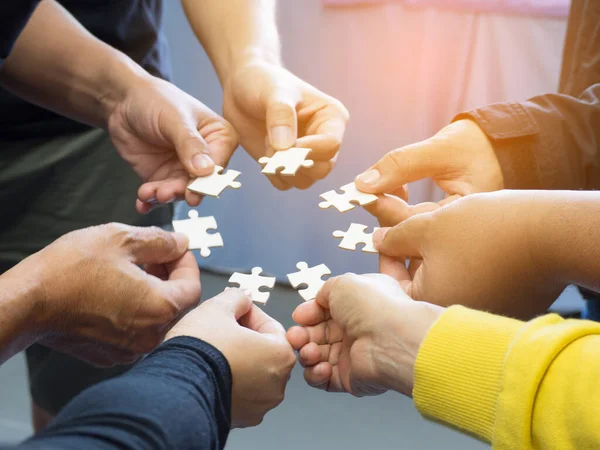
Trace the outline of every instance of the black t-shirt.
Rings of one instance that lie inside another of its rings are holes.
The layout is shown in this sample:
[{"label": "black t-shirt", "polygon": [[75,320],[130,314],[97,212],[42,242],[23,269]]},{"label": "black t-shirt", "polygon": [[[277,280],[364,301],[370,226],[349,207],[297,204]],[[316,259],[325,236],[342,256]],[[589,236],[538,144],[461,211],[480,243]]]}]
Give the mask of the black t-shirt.
[{"label": "black t-shirt", "polygon": [[19,35],[25,26],[34,9],[40,0],[3,0],[0,4],[0,66],[7,57]]},{"label": "black t-shirt", "polygon": [[[101,40],[126,54],[152,74],[170,80],[171,71],[168,59],[168,46],[162,30],[162,0],[58,0],[86,29]],[[5,140],[38,137],[52,137],[82,130],[88,127],[27,102],[0,88],[0,140]],[[38,1],[26,0],[0,0],[0,28],[7,28],[0,32],[0,50],[8,52],[14,40],[24,25],[30,12]],[[4,23],[11,21],[12,25],[4,27]],[[6,9],[10,14],[3,14]]]}]

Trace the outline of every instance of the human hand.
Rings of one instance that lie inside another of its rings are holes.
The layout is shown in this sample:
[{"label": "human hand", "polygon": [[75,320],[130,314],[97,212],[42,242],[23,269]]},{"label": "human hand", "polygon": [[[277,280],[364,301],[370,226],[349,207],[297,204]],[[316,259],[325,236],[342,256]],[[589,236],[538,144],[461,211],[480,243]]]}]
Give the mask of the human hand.
[{"label": "human hand", "polygon": [[550,246],[540,244],[546,231],[544,217],[552,216],[558,196],[548,191],[505,191],[472,195],[456,201],[432,212],[416,215],[392,228],[384,228],[374,233],[374,245],[383,257],[381,270],[385,273],[388,260],[385,256],[399,259],[412,258],[409,267],[410,280],[403,284],[410,297],[445,306],[457,304],[523,319],[527,319],[546,310],[566,286],[557,276],[550,263],[554,258],[549,254]]},{"label": "human hand", "polygon": [[311,148],[311,153],[307,156],[316,162],[312,168],[301,168],[295,177],[269,176],[271,182],[277,189],[286,190],[292,187],[303,189],[310,187],[315,181],[325,178],[334,166],[343,137],[349,114],[341,102],[325,94],[297,77],[279,65],[261,60],[253,59],[238,64],[223,83],[224,93],[223,115],[233,126],[239,135],[241,144],[256,161],[263,156],[272,156],[275,151],[294,147]]},{"label": "human hand", "polygon": [[191,336],[209,343],[220,350],[229,362],[233,376],[232,417],[233,427],[239,428],[255,426],[261,423],[266,413],[282,402],[291,371],[296,361],[293,351],[285,337],[285,332],[281,324],[273,319],[252,303],[249,296],[239,289],[228,289],[219,295],[203,303],[180,320],[168,333],[166,339],[182,336]]},{"label": "human hand", "polygon": [[415,302],[407,296],[397,280],[387,275],[377,274],[359,275],[347,274],[327,280],[316,299],[298,306],[293,314],[293,319],[303,327],[291,327],[287,334],[288,340],[299,353],[299,360],[305,368],[304,376],[310,386],[332,392],[347,392],[357,396],[376,395],[392,389],[407,395],[412,393],[415,360],[424,337],[443,309],[423,302]]},{"label": "human hand", "polygon": [[[193,255],[187,251],[188,240],[184,235],[164,231],[158,228],[140,228],[117,224],[108,224],[75,231],[62,237],[25,261],[22,270],[27,268],[36,273],[43,295],[36,310],[34,329],[38,342],[99,366],[109,366],[113,364],[131,362],[141,354],[149,352],[160,343],[169,327],[187,310],[197,304],[200,298],[200,283],[198,266]],[[145,265],[146,271],[138,266]]]},{"label": "human hand", "polygon": [[[505,188],[501,168],[490,141],[486,135],[475,122],[467,119],[455,121],[427,140],[391,151],[367,171],[356,177],[356,186],[362,191],[375,194],[389,194],[365,209],[377,217],[383,226],[392,226],[414,214],[431,211],[458,198],[474,193],[499,190]],[[405,184],[429,177],[448,195],[440,204],[428,202],[404,209],[397,198],[407,200],[408,194]]]},{"label": "human hand", "polygon": [[190,206],[197,206],[203,197],[186,189],[191,176],[202,176],[212,173],[215,164],[225,167],[237,146],[237,135],[229,123],[202,103],[168,82],[151,76],[143,76],[136,79],[110,113],[107,127],[115,147],[123,159],[128,162],[144,183],[138,190],[137,210],[141,213],[147,213],[157,204],[169,203],[175,200],[184,198]]}]

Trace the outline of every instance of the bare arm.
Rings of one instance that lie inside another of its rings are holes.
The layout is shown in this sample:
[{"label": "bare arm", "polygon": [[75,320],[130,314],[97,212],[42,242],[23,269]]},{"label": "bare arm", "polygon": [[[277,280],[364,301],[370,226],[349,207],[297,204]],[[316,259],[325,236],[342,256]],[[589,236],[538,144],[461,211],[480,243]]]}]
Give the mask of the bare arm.
[{"label": "bare arm", "polygon": [[60,5],[55,0],[44,0],[38,6],[5,62],[0,73],[0,83],[9,90],[29,101],[72,118],[95,126],[106,127],[109,114],[134,83],[145,77],[149,77],[143,69],[125,55],[97,39],[84,28]]},{"label": "bare arm", "polygon": [[207,0],[200,2],[193,0],[181,0],[191,26],[210,58],[220,79],[223,84],[235,65],[246,59],[260,58],[275,64],[280,64],[280,47],[275,18],[275,0]]}]

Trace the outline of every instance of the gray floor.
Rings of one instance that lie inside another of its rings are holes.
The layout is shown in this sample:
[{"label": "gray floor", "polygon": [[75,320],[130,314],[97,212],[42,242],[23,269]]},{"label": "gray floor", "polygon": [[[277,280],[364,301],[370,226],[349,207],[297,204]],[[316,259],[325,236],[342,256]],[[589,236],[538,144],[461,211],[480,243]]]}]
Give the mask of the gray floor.
[{"label": "gray floor", "polygon": [[[232,433],[227,448],[231,450],[274,449],[303,450],[308,446],[317,449],[337,450],[372,449],[384,450],[413,449],[451,449],[472,450],[490,448],[482,443],[439,425],[424,420],[415,410],[410,400],[396,394],[389,394],[372,398],[356,399],[346,395],[328,394],[309,388],[303,380],[301,368],[296,366],[289,384],[284,403],[277,409],[269,413],[262,425],[253,429],[237,430]],[[22,355],[17,355],[0,368],[0,442],[17,442],[30,434],[29,401],[26,385],[26,373]],[[271,297],[266,311],[288,327],[292,325],[290,314],[301,299],[296,292],[285,287],[277,287]],[[226,284],[226,278],[204,273],[203,278],[203,298],[209,298],[222,290]]]}]

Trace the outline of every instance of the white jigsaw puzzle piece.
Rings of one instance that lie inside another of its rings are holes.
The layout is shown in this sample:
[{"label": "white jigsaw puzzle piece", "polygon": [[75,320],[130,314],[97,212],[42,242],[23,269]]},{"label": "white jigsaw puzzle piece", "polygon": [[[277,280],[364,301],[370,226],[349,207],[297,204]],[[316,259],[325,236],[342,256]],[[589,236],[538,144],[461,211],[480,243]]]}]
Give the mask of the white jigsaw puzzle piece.
[{"label": "white jigsaw puzzle piece", "polygon": [[235,180],[240,174],[240,172],[233,170],[228,170],[223,173],[223,167],[215,165],[214,171],[212,174],[194,179],[186,188],[200,194],[218,197],[226,187],[230,187],[234,189],[238,189],[241,187],[241,183]]},{"label": "white jigsaw puzzle piece", "polygon": [[210,247],[223,247],[224,244],[221,236],[218,232],[210,234],[207,231],[211,229],[217,230],[217,226],[216,219],[212,216],[202,217],[198,217],[198,212],[192,209],[188,213],[189,219],[183,220],[173,220],[173,230],[184,234],[189,238],[189,249],[199,249],[202,257],[208,257],[211,253]]},{"label": "white jigsaw puzzle piece", "polygon": [[326,209],[333,206],[341,212],[349,211],[355,207],[355,203],[364,206],[377,201],[378,197],[375,195],[362,192],[357,189],[355,183],[353,182],[341,187],[341,189],[344,193],[340,194],[334,190],[332,190],[320,195],[325,201],[318,204],[321,209]]},{"label": "white jigsaw puzzle piece", "polygon": [[[306,148],[291,148],[289,149],[280,151],[276,151],[272,157],[262,157],[259,159],[259,163],[265,165],[261,172],[265,174],[274,175],[294,176],[300,168],[311,168],[314,164],[314,160],[306,159],[311,150]],[[281,168],[283,169],[279,172],[276,171]]]},{"label": "white jigsaw puzzle piece", "polygon": [[262,268],[258,267],[254,267],[251,274],[233,273],[228,282],[238,284],[240,289],[250,291],[252,301],[264,305],[266,304],[270,296],[270,292],[262,292],[258,289],[262,287],[274,288],[276,277],[269,277],[261,276]]},{"label": "white jigsaw puzzle piece", "polygon": [[330,269],[324,264],[322,264],[309,268],[306,262],[298,262],[296,266],[300,271],[286,275],[292,287],[296,288],[302,284],[306,284],[307,288],[298,291],[299,293],[305,301],[310,301],[315,299],[317,294],[326,281],[321,278],[326,275],[331,275]]},{"label": "white jigsaw puzzle piece", "polygon": [[337,238],[343,238],[338,247],[352,251],[356,251],[356,245],[361,243],[365,244],[362,250],[363,252],[374,253],[378,253],[373,244],[373,233],[379,229],[379,227],[374,227],[373,232],[369,233],[363,232],[369,227],[360,224],[352,223],[346,232],[338,230],[334,231],[333,236]]}]

